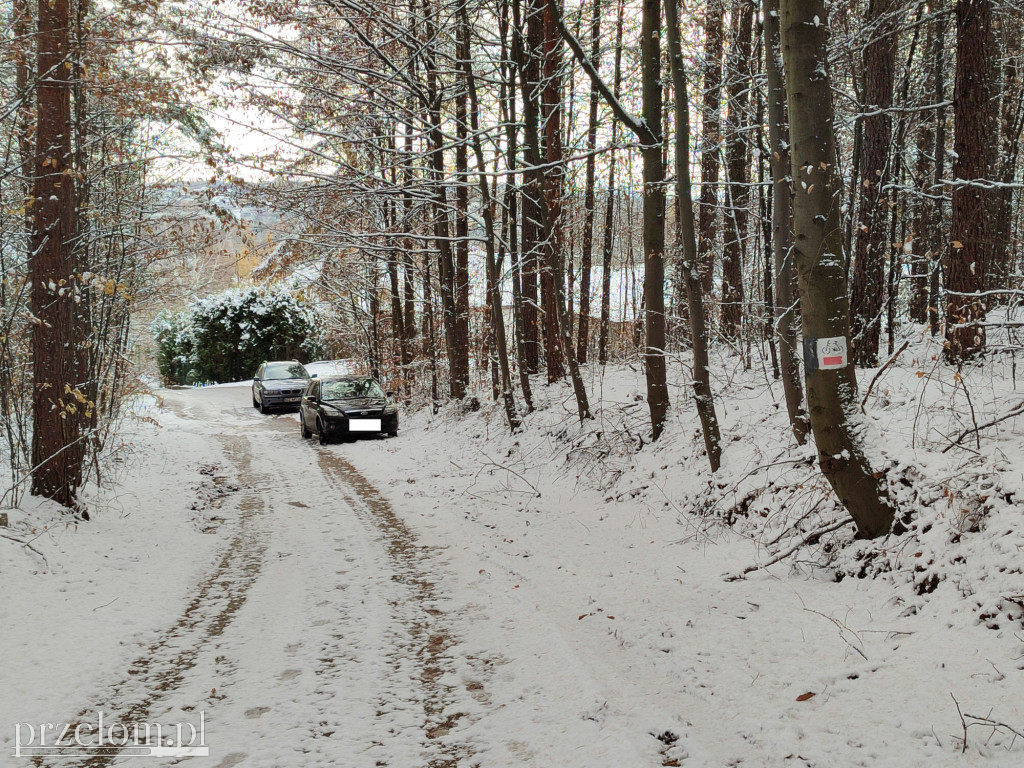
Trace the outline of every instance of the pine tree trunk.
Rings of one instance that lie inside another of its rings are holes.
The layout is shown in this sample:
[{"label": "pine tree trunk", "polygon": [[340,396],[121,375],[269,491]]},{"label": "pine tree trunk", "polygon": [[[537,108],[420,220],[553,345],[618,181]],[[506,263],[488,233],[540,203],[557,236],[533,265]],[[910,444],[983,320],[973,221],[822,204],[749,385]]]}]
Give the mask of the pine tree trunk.
[{"label": "pine tree trunk", "polygon": [[85,372],[82,364],[83,340],[79,338],[73,287],[77,279],[73,241],[76,233],[75,180],[73,173],[72,139],[70,38],[71,17],[68,0],[40,0],[38,7],[36,148],[32,200],[33,227],[30,245],[30,310],[35,320],[32,333],[34,372],[33,390],[32,495],[47,497],[70,509],[74,505],[82,477],[84,454],[82,425],[87,403],[81,388]]},{"label": "pine tree trunk", "polygon": [[957,38],[956,78],[953,101],[955,128],[953,178],[967,182],[953,188],[951,245],[946,257],[946,358],[954,363],[969,358],[985,348],[986,338],[985,328],[986,300],[978,294],[984,289],[994,233],[990,231],[988,218],[992,208],[993,192],[971,183],[980,180],[992,181],[991,118],[990,104],[993,93],[994,44],[991,0],[958,0],[956,4]]},{"label": "pine tree trunk", "polygon": [[871,538],[887,534],[895,517],[884,482],[880,482],[866,457],[861,441],[855,369],[849,354],[849,305],[842,251],[843,234],[840,219],[841,178],[836,171],[834,113],[827,55],[828,18],[824,0],[782,0],[781,34],[792,146],[791,172],[794,188],[794,253],[801,294],[801,307],[808,409],[821,470],[855,522],[860,536]]}]

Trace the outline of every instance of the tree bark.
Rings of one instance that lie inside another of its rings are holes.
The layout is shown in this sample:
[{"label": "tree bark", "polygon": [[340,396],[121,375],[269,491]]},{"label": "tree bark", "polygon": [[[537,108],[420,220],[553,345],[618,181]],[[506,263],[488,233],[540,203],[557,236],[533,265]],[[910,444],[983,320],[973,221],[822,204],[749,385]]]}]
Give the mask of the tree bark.
[{"label": "tree bark", "polygon": [[[516,182],[516,173],[518,161],[518,133],[516,107],[516,80],[520,74],[508,51],[508,27],[506,15],[501,26],[502,78],[499,86],[506,134],[506,152],[509,175],[506,185],[504,213],[507,221],[508,247],[512,267],[511,272],[513,324],[520,383],[527,414],[534,412],[531,384],[526,363],[526,342],[524,334],[524,305],[521,287],[522,273],[522,253],[517,235],[519,191]],[[511,11],[504,5],[501,13],[506,14]]]},{"label": "tree bark", "polygon": [[[599,338],[599,361],[601,365],[606,365],[608,358],[612,261],[614,245],[614,231],[616,196],[616,156],[619,121],[613,121],[611,128],[611,141],[612,147],[609,157],[607,193],[604,221],[602,249],[602,293]],[[617,100],[620,96],[624,0],[619,0],[618,4],[614,53],[613,98]]]},{"label": "tree bark", "polygon": [[701,187],[699,211],[699,232],[698,248],[703,296],[712,296],[714,268],[715,223],[718,206],[719,155],[721,140],[721,106],[724,6],[723,0],[707,0],[704,24],[705,40],[702,72],[703,90],[701,114],[702,118],[701,137],[699,148],[701,163]]},{"label": "tree bark", "polygon": [[[469,301],[469,208],[467,104],[467,95],[463,87],[455,96],[455,130],[456,134],[455,157],[455,231],[456,241],[454,251],[455,259],[453,276],[455,343],[460,352],[451,362],[453,378],[458,378],[460,391],[468,392],[471,377],[469,352],[471,348]],[[457,57],[462,52],[457,50]]]},{"label": "tree bark", "polygon": [[985,299],[977,294],[984,290],[993,237],[988,222],[993,196],[991,191],[973,183],[992,179],[992,153],[990,148],[991,114],[990,104],[993,93],[994,44],[991,0],[956,0],[957,40],[956,78],[953,101],[955,128],[953,178],[967,182],[954,187],[952,194],[952,219],[951,244],[946,256],[946,358],[953,363],[973,357],[985,348],[986,338],[984,323],[987,309]]},{"label": "tree bark", "polygon": [[666,17],[669,60],[675,96],[675,116],[677,131],[675,146],[675,160],[678,227],[678,236],[682,250],[681,271],[686,291],[691,340],[693,348],[693,389],[695,403],[701,423],[705,446],[712,472],[719,470],[721,458],[721,438],[710,380],[707,330],[703,291],[698,257],[689,165],[690,147],[689,103],[679,30],[679,14],[676,0],[666,0]]},{"label": "tree bark", "polygon": [[722,312],[722,333],[730,338],[738,338],[742,325],[744,306],[743,263],[750,190],[748,141],[746,131],[751,122],[749,106],[751,40],[754,5],[748,0],[736,0],[736,33],[730,53],[727,79],[728,99],[728,118],[726,132],[727,198],[723,251],[721,308]]},{"label": "tree bark", "polygon": [[791,167],[789,147],[790,141],[780,42],[779,0],[763,0],[767,86],[767,110],[769,134],[769,154],[772,179],[772,243],[774,270],[775,330],[778,337],[781,374],[788,415],[794,436],[799,444],[805,444],[810,426],[803,402],[803,391],[799,376],[799,362],[797,344],[797,324],[799,320],[794,285],[795,275],[792,230],[792,189],[789,178]]},{"label": "tree bark", "polygon": [[82,427],[87,401],[81,387],[84,383],[83,340],[78,338],[74,292],[76,277],[74,238],[76,233],[75,180],[73,169],[72,140],[70,36],[71,18],[68,0],[40,0],[38,6],[37,69],[37,112],[34,178],[32,197],[33,228],[30,241],[31,311],[33,318],[32,345],[34,369],[33,393],[32,494],[51,499],[64,507],[73,508],[80,483],[85,454]]},{"label": "tree bark", "polygon": [[[662,433],[669,405],[665,358],[664,265],[665,221],[665,169],[662,134],[663,105],[662,98],[660,30],[661,26],[661,0],[644,0],[641,30],[642,119],[629,112],[609,90],[583,49],[556,12],[558,28],[579,62],[618,120],[628,126],[641,142],[644,180],[643,241],[645,262],[644,279],[644,308],[645,342],[643,353],[653,440],[657,440]],[[549,7],[557,8],[555,0],[549,0]]]},{"label": "tree bark", "polygon": [[509,427],[514,434],[521,426],[516,406],[509,362],[506,334],[501,302],[500,278],[501,266],[497,261],[494,245],[496,238],[490,189],[488,185],[479,124],[479,103],[475,78],[472,66],[470,42],[470,26],[465,4],[461,9],[462,38],[461,42],[463,54],[460,60],[465,76],[469,98],[469,115],[473,149],[477,164],[479,176],[478,182],[481,195],[481,211],[485,227],[485,266],[487,275],[491,333],[500,376],[500,391]]},{"label": "tree bark", "polygon": [[[578,362],[582,364],[587,363],[589,335],[591,277],[595,219],[596,151],[598,121],[597,117],[599,96],[597,89],[591,84],[590,92],[586,146],[587,151],[584,199],[585,218],[581,257],[580,299],[576,355]],[[601,0],[594,0],[591,21],[591,57],[595,67],[600,68],[600,40]]]},{"label": "tree bark", "polygon": [[435,51],[436,33],[435,8],[429,0],[425,5],[427,39],[424,46],[424,64],[427,78],[428,150],[432,190],[433,224],[435,243],[438,254],[438,283],[441,296],[445,338],[449,364],[449,390],[451,399],[460,400],[466,397],[465,379],[460,372],[468,369],[468,345],[460,347],[457,340],[456,278],[451,243],[444,156],[445,142],[441,124],[442,92],[439,86]]},{"label": "tree bark", "polygon": [[653,440],[657,440],[663,431],[669,405],[665,354],[666,340],[666,325],[664,295],[665,200],[665,170],[662,129],[663,105],[661,85],[661,0],[643,0],[643,14],[641,26],[642,108],[644,122],[652,135],[646,138],[642,152],[644,184],[643,233],[645,265],[644,278],[646,340],[644,352],[647,393]]},{"label": "tree bark", "polygon": [[564,280],[564,270],[556,267],[556,262],[563,262],[564,256],[563,218],[562,214],[563,204],[564,168],[562,146],[562,87],[560,70],[561,60],[561,41],[551,7],[552,0],[530,0],[538,7],[531,18],[536,18],[542,26],[542,39],[543,85],[540,96],[540,123],[543,127],[544,169],[541,174],[544,212],[546,219],[544,230],[544,258],[541,270],[541,286],[545,357],[548,384],[558,381],[565,377],[565,363],[560,335],[559,317],[563,310],[559,303],[559,296],[564,294]]},{"label": "tree bark", "polygon": [[[560,250],[555,249],[549,266],[553,269],[552,282],[555,292],[556,327],[562,344],[562,351],[568,364],[580,421],[592,418],[585,386],[575,359],[571,336],[568,332],[568,320],[565,309],[564,283]],[[524,122],[525,143],[524,152],[527,163],[535,169],[541,165],[540,142],[536,120],[527,118]],[[564,33],[565,29],[561,27],[557,0],[547,0],[541,10],[545,15],[545,21]],[[539,210],[542,227],[546,240],[551,237],[552,217],[547,207],[547,195],[540,195]],[[521,63],[526,57],[522,47],[522,38],[517,33],[513,38],[514,58]],[[518,5],[513,3],[513,29],[521,29]],[[530,110],[526,81],[522,79],[524,105],[526,110]]]},{"label": "tree bark", "polygon": [[864,50],[863,135],[858,173],[859,205],[859,225],[856,233],[853,284],[851,301],[853,345],[855,362],[863,366],[877,366],[880,338],[881,310],[885,293],[884,272],[889,249],[888,222],[888,193],[886,189],[891,174],[889,156],[892,139],[892,122],[888,111],[892,108],[895,71],[897,17],[895,0],[871,0],[867,23],[871,37]]},{"label": "tree bark", "polygon": [[827,55],[828,18],[824,0],[782,0],[781,34],[792,144],[791,174],[794,187],[794,253],[801,293],[801,311],[805,353],[805,372],[810,419],[821,470],[852,517],[861,536],[871,538],[887,534],[895,516],[885,486],[873,472],[861,442],[855,368],[849,356],[849,303],[842,252],[843,235],[839,209],[843,183],[836,171],[834,113]]},{"label": "tree bark", "polygon": [[[528,373],[535,374],[540,371],[539,274],[540,255],[543,248],[540,204],[542,182],[540,168],[533,166],[525,169],[522,193],[521,282],[523,325],[526,355],[523,362]],[[539,109],[537,105],[540,80],[539,54],[543,38],[542,24],[537,19],[531,20],[537,12],[529,3],[527,7],[530,16],[524,27],[514,26],[514,34],[521,44],[513,47],[519,52],[516,60],[522,93],[524,125],[532,126],[532,135],[539,136]],[[513,0],[513,15],[520,19],[520,0]],[[524,154],[528,155],[532,149],[524,146]],[[525,29],[525,40],[520,33],[520,29]],[[539,156],[542,148],[536,146],[536,150]]]}]

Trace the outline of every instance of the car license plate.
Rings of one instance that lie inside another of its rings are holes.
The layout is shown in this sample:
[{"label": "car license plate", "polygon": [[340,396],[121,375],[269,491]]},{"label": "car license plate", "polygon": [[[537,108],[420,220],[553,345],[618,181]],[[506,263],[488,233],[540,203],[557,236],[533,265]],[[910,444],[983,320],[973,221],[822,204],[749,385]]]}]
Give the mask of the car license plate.
[{"label": "car license plate", "polygon": [[381,432],[381,419],[350,419],[349,424],[349,431]]},{"label": "car license plate", "polygon": [[289,397],[284,399],[284,402],[289,403],[295,403],[299,402],[301,398],[299,397]]}]

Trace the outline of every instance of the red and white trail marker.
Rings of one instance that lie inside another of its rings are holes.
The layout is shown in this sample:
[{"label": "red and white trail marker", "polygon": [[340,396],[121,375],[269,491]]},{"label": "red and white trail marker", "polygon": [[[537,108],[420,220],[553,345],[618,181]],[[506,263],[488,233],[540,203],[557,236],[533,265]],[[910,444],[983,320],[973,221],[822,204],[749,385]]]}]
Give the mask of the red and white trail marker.
[{"label": "red and white trail marker", "polygon": [[817,339],[816,349],[819,369],[835,369],[845,367],[848,363],[847,341],[845,336]]}]

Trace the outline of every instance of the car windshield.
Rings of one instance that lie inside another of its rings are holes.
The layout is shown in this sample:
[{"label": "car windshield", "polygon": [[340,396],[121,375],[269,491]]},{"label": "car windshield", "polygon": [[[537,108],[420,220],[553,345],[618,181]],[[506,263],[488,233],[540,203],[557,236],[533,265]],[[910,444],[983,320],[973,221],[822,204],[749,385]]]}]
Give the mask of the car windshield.
[{"label": "car windshield", "polygon": [[302,365],[296,363],[292,364],[268,364],[264,371],[263,380],[269,380],[300,379],[305,379],[309,378],[306,370]]},{"label": "car windshield", "polygon": [[360,380],[325,381],[322,385],[322,400],[337,400],[355,398],[379,398],[385,396],[377,382],[371,379]]}]

